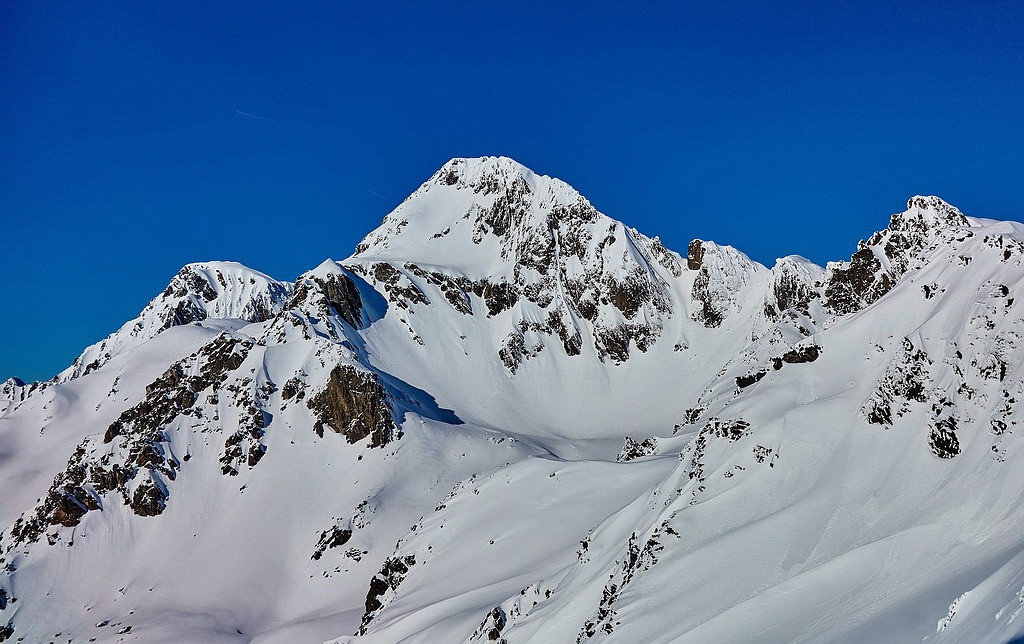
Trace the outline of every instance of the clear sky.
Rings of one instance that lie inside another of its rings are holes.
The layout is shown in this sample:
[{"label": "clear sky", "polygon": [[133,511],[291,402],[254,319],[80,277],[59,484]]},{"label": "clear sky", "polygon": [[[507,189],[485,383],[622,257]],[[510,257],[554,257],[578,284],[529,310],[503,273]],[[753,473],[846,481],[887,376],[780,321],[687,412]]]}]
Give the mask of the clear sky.
[{"label": "clear sky", "polygon": [[656,3],[544,2],[256,2],[228,6],[213,2],[46,2],[13,0],[0,4],[0,377],[47,378],[69,364],[80,351],[135,316],[185,262],[231,259],[289,281],[329,256],[340,260],[390,210],[452,156],[506,155],[572,184],[604,212],[681,251],[694,236],[732,244],[763,264],[793,252],[819,262],[845,258],[913,194],[938,194],[972,215],[1024,219],[1024,2],[676,2]]}]

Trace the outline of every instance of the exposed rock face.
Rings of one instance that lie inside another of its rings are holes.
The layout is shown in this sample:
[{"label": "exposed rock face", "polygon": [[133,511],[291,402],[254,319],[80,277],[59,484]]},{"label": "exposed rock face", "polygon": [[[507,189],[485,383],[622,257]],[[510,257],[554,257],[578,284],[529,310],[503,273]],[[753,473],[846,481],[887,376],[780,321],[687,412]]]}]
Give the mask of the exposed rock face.
[{"label": "exposed rock face", "polygon": [[224,451],[219,459],[222,474],[236,476],[243,469],[247,467],[251,469],[257,465],[266,453],[268,447],[262,442],[270,415],[265,410],[269,404],[267,398],[276,391],[276,386],[269,382],[260,387],[254,387],[250,377],[243,377],[237,381],[227,384],[223,389],[237,414],[236,431],[228,436],[224,444]]},{"label": "exposed rock face", "polygon": [[[722,419],[713,417],[708,419],[704,426],[679,458],[689,460],[688,476],[691,480],[695,480],[699,483],[703,483],[706,478],[704,467],[705,455],[711,441],[715,439],[726,439],[732,442],[736,442],[750,434],[750,424],[742,419]],[[694,495],[703,489],[699,487],[694,491]]]},{"label": "exposed rock face", "polygon": [[812,345],[810,346],[797,347],[788,351],[782,355],[772,359],[774,369],[778,370],[782,368],[784,364],[800,364],[814,362],[819,357],[821,350],[819,346]]},{"label": "exposed rock face", "polygon": [[890,263],[890,271],[897,279],[917,264],[936,242],[952,231],[970,226],[968,220],[959,210],[935,196],[915,196],[908,200],[906,211],[892,215],[888,228],[872,236],[866,243],[870,246],[880,246]]},{"label": "exposed rock face", "polygon": [[624,438],[624,444],[623,448],[616,457],[616,462],[626,462],[654,454],[657,448],[657,439],[653,437],[648,437],[642,441],[638,441],[628,436]]},{"label": "exposed rock face", "polygon": [[482,623],[470,638],[470,641],[480,641],[484,640],[501,644],[507,642],[501,635],[502,631],[508,623],[508,616],[500,606],[495,606],[487,615]]},{"label": "exposed rock face", "polygon": [[351,538],[353,533],[352,522],[350,521],[333,526],[329,529],[321,532],[317,545],[311,557],[314,560],[319,560],[327,550],[340,547],[346,544]]},{"label": "exposed rock face", "polygon": [[252,346],[252,342],[221,335],[194,355],[173,365],[162,375],[146,388],[147,396],[145,400],[121,414],[119,418],[107,428],[104,438],[105,444],[122,435],[133,436],[160,428],[191,408],[199,398],[200,393],[209,388],[216,389],[227,377],[228,373],[240,367]]},{"label": "exposed rock face", "polygon": [[870,423],[888,426],[893,424],[894,415],[898,417],[910,411],[909,403],[913,401],[923,403],[927,401],[927,389],[932,380],[928,370],[932,361],[924,351],[916,347],[908,337],[903,339],[901,354],[887,368],[876,390],[861,409]]},{"label": "exposed rock face", "polygon": [[884,271],[881,263],[869,246],[861,246],[846,265],[831,265],[831,277],[825,290],[829,308],[837,314],[842,315],[854,312],[873,302],[886,293],[892,288],[893,282],[888,272]]},{"label": "exposed rock face", "polygon": [[362,310],[363,304],[358,289],[352,279],[339,268],[332,270],[318,270],[302,276],[297,280],[294,292],[284,308],[289,309],[303,308],[307,313],[314,312],[323,318],[332,313],[338,315],[350,326],[355,329],[362,328]]},{"label": "exposed rock face", "polygon": [[429,304],[429,300],[418,286],[403,273],[389,263],[379,262],[371,266],[368,274],[374,281],[385,290],[389,301],[403,308],[408,308],[413,304]]},{"label": "exposed rock face", "polygon": [[658,563],[658,555],[665,548],[661,541],[663,528],[658,528],[645,540],[635,532],[631,534],[627,546],[625,556],[621,559],[617,569],[612,573],[611,578],[605,585],[596,611],[593,616],[584,623],[577,637],[577,644],[581,644],[599,633],[610,635],[614,632],[616,612],[614,606],[623,591],[633,580],[636,574],[648,570]]},{"label": "exposed rock face", "polygon": [[766,376],[768,372],[765,370],[754,372],[754,373],[736,377],[736,384],[738,388],[742,389],[750,386],[758,382]]},{"label": "exposed rock face", "polygon": [[131,501],[130,505],[137,515],[142,516],[155,516],[161,514],[164,510],[166,506],[167,493],[156,484],[156,482],[150,481],[137,487]]},{"label": "exposed rock face", "polygon": [[690,242],[688,247],[687,262],[687,268],[691,270],[699,270],[702,265],[704,250],[702,240],[695,239]]},{"label": "exposed rock face", "polygon": [[474,293],[479,297],[483,297],[488,304],[489,315],[494,315],[511,306],[514,302],[510,302],[508,297],[501,297],[508,293],[508,288],[500,292],[495,292],[496,286],[485,280],[474,282],[463,276],[453,277],[439,271],[428,271],[411,262],[405,262],[404,268],[417,277],[438,288],[449,303],[458,312],[468,315],[473,313],[470,293]]},{"label": "exposed rock face", "polygon": [[932,419],[928,441],[931,452],[940,458],[947,459],[955,458],[961,451],[960,443],[957,435],[958,417],[951,401],[945,397],[941,397],[932,407]]},{"label": "exposed rock face", "polygon": [[105,491],[102,485],[107,482],[113,482],[120,487],[128,479],[118,469],[100,474],[95,482],[89,481],[90,469],[87,459],[85,445],[80,445],[69,460],[67,468],[56,477],[50,489],[34,510],[19,517],[11,527],[9,533],[12,541],[8,546],[8,551],[15,547],[37,541],[50,526],[75,527],[87,512],[101,508],[98,489]]},{"label": "exposed rock face", "polygon": [[398,436],[398,427],[393,416],[391,396],[376,376],[349,365],[339,365],[331,371],[329,382],[323,390],[310,398],[307,404],[317,417],[313,430],[322,437],[325,425],[334,431],[343,435],[349,443],[355,443],[370,436],[369,447],[382,447]]}]

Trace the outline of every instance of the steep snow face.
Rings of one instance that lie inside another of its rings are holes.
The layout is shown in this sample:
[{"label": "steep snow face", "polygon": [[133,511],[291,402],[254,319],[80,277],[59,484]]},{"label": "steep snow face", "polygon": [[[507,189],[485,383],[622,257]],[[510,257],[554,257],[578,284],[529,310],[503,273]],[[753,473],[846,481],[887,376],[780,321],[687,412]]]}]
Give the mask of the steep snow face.
[{"label": "steep snow face", "polygon": [[454,159],[386,219],[347,261],[325,261],[289,285],[232,264],[190,266],[139,316],[50,383],[3,383],[0,414],[0,640],[344,642],[753,641],[1003,641],[1018,637],[1024,531],[1020,400],[1024,399],[1024,225],[969,218],[935,198],[916,197],[848,261],[823,269],[797,256],[783,257],[769,270],[729,247],[695,239],[682,257],[597,212],[567,185],[502,159]]},{"label": "steep snow face", "polygon": [[128,322],[106,339],[86,349],[70,368],[56,378],[62,380],[88,374],[118,354],[140,345],[171,327],[212,319],[235,319],[256,323],[268,319],[281,310],[292,289],[291,284],[275,280],[264,274],[234,262],[206,262],[186,265],[174,277],[163,292],[148,304],[136,319]]}]

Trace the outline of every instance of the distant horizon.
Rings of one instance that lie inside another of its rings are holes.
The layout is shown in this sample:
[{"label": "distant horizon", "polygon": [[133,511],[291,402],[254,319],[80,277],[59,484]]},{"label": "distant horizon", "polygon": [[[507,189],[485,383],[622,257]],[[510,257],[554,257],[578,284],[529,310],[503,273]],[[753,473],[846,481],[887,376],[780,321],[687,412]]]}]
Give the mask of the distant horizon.
[{"label": "distant horizon", "polygon": [[101,2],[74,7],[27,4],[2,8],[6,36],[0,43],[0,140],[0,203],[7,243],[0,265],[6,275],[0,293],[10,312],[0,318],[0,378],[47,379],[68,366],[81,351],[135,316],[183,264],[229,259],[287,281],[329,257],[340,260],[402,200],[451,157],[505,156],[572,185],[602,212],[681,252],[693,237],[731,245],[763,264],[793,253],[819,263],[850,258],[857,241],[882,228],[912,195],[938,195],[971,217],[1024,219],[1024,127],[1024,52],[1017,32],[1024,15],[1020,3],[878,2],[828,8],[812,2],[627,7],[568,2],[545,7],[453,5],[445,11],[411,2],[372,6],[297,7],[274,1],[244,10],[190,1],[172,8]]}]

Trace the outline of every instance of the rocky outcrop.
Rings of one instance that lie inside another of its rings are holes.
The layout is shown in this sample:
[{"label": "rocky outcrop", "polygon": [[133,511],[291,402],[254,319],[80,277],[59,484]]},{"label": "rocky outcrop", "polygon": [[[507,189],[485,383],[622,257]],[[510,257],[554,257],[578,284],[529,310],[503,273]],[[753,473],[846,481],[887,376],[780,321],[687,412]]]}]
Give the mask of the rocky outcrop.
[{"label": "rocky outcrop", "polygon": [[942,395],[932,406],[932,421],[931,421],[928,441],[931,452],[940,458],[947,459],[953,458],[962,452],[957,434],[958,422],[958,416],[952,402]]},{"label": "rocky outcrop", "polygon": [[794,309],[806,313],[810,302],[820,297],[820,289],[824,271],[818,266],[799,256],[788,256],[778,260],[772,270],[772,289],[769,303],[772,314]]},{"label": "rocky outcrop", "polygon": [[915,196],[908,200],[906,211],[892,215],[887,228],[874,234],[867,241],[865,245],[881,249],[889,264],[888,270],[894,277],[898,278],[917,265],[923,257],[937,241],[947,237],[949,233],[969,226],[969,220],[957,209],[936,196]]},{"label": "rocky outcrop", "polygon": [[321,532],[319,538],[318,542],[311,556],[311,560],[320,560],[327,550],[340,547],[346,544],[351,539],[353,532],[353,528],[351,520],[333,526],[330,528]]},{"label": "rocky outcrop", "polygon": [[758,382],[766,376],[768,372],[767,370],[760,370],[755,372],[736,377],[736,384],[739,389],[743,389],[752,385]]},{"label": "rocky outcrop", "polygon": [[[109,466],[109,460],[93,463],[89,457],[88,441],[79,446],[69,460],[65,469],[56,477],[47,493],[39,502],[33,511],[24,514],[16,520],[9,530],[11,541],[7,550],[38,541],[51,526],[73,527],[77,525],[88,512],[102,508],[102,495],[111,489],[127,496],[126,484],[134,477],[134,471],[117,465]],[[57,533],[50,536],[51,544],[55,542]]]},{"label": "rocky outcrop", "polygon": [[495,606],[487,615],[473,634],[470,636],[469,641],[482,641],[495,642],[498,644],[507,644],[507,640],[502,637],[502,632],[508,623],[509,619],[507,613],[499,606]]},{"label": "rocky outcrop", "polygon": [[690,270],[700,270],[702,264],[704,252],[703,240],[693,239],[688,246],[687,261],[687,268]]},{"label": "rocky outcrop", "polygon": [[271,415],[264,410],[269,406],[268,398],[276,391],[276,387],[271,381],[257,388],[250,377],[243,377],[222,387],[230,399],[238,420],[233,424],[238,429],[225,440],[224,451],[219,459],[222,474],[236,476],[244,467],[253,468],[258,464],[267,451],[267,447],[262,441]]},{"label": "rocky outcrop", "polygon": [[885,426],[892,426],[894,418],[901,416],[909,411],[911,401],[922,403],[927,401],[927,389],[931,381],[929,370],[932,360],[924,351],[916,347],[909,338],[903,338],[901,352],[888,366],[880,380],[877,388],[861,409],[869,423]]},{"label": "rocky outcrop", "polygon": [[820,347],[813,345],[794,348],[777,357],[772,358],[772,362],[774,370],[780,370],[786,364],[803,364],[813,362],[820,356],[821,351]]},{"label": "rocky outcrop", "polygon": [[380,571],[371,579],[365,603],[365,610],[360,628],[356,635],[363,635],[375,615],[384,605],[384,601],[387,596],[394,594],[397,589],[416,562],[415,555],[389,557],[384,563]]},{"label": "rocky outcrop", "polygon": [[323,436],[325,426],[344,436],[349,443],[355,443],[370,436],[369,447],[383,447],[399,436],[399,429],[394,417],[391,395],[375,375],[350,365],[338,365],[331,371],[328,382],[324,389],[309,398],[307,405],[316,417],[313,429],[319,436]]},{"label": "rocky outcrop", "polygon": [[656,452],[658,443],[656,437],[648,437],[642,441],[638,441],[628,436],[624,437],[624,446],[620,451],[616,458],[616,462],[626,462],[654,454]]},{"label": "rocky outcrop", "polygon": [[631,533],[624,558],[616,561],[616,567],[602,591],[602,595],[595,614],[583,624],[576,640],[578,644],[590,639],[599,634],[610,635],[614,632],[616,612],[614,606],[623,591],[633,580],[636,574],[648,570],[658,562],[658,556],[665,547],[661,542],[664,526],[658,526],[645,541],[638,533]]},{"label": "rocky outcrop", "polygon": [[293,294],[284,307],[285,310],[301,309],[308,315],[312,314],[318,317],[325,317],[332,314],[338,316],[354,329],[363,328],[362,313],[363,304],[358,288],[352,278],[340,269],[334,270],[317,270],[302,276],[297,281]]},{"label": "rocky outcrop", "polygon": [[888,272],[883,269],[881,261],[877,258],[871,247],[862,245],[852,257],[849,263],[841,264],[830,264],[831,276],[824,290],[828,307],[836,314],[843,315],[857,311],[878,299],[892,288],[894,281]]},{"label": "rocky outcrop", "polygon": [[[750,434],[750,424],[742,419],[731,419],[709,418],[695,438],[680,455],[680,459],[689,459],[688,477],[700,484],[705,481],[704,462],[705,453],[711,441],[715,439],[725,439],[731,442],[736,442]],[[695,493],[703,488],[699,487],[695,491]]]},{"label": "rocky outcrop", "polygon": [[220,335],[190,357],[174,364],[146,388],[146,399],[127,410],[107,428],[103,442],[108,443],[122,434],[132,437],[157,430],[193,407],[204,390],[218,388],[228,375],[242,364],[253,345],[251,341]]}]

